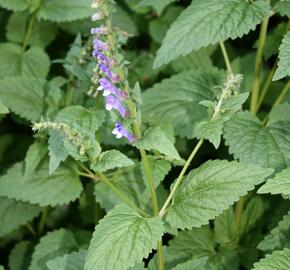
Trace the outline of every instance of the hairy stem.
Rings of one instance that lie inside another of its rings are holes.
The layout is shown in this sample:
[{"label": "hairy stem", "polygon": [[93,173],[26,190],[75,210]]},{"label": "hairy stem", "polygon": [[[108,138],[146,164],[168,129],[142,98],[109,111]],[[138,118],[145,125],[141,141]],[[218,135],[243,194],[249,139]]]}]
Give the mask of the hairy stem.
[{"label": "hairy stem", "polygon": [[33,236],[36,236],[36,232],[32,226],[28,223],[26,224],[26,228],[30,231]]},{"label": "hairy stem", "polygon": [[39,224],[38,225],[38,232],[40,236],[43,233],[46,220],[48,212],[48,207],[45,207],[42,213]]},{"label": "hairy stem", "polygon": [[31,37],[32,32],[34,24],[36,20],[36,19],[35,15],[32,15],[29,20],[26,32],[23,43],[22,48],[22,53],[24,53],[28,45],[29,41]]},{"label": "hairy stem", "polygon": [[258,106],[259,92],[260,89],[261,71],[263,59],[263,51],[265,43],[267,32],[269,17],[267,16],[263,21],[261,25],[259,38],[258,42],[258,46],[256,59],[255,64],[255,69],[254,73],[255,73],[254,81],[252,91],[250,106],[250,110],[255,114],[256,114]]},{"label": "hairy stem", "polygon": [[232,73],[232,69],[228,55],[226,48],[223,41],[220,41],[220,46],[224,59],[227,69],[230,73]]},{"label": "hairy stem", "polygon": [[182,181],[183,177],[191,163],[196,154],[202,145],[204,141],[204,139],[201,139],[197,144],[193,150],[191,154],[186,162],[175,183],[169,195],[161,209],[158,216],[163,217],[166,212],[167,208],[169,205],[175,193],[179,186]]}]

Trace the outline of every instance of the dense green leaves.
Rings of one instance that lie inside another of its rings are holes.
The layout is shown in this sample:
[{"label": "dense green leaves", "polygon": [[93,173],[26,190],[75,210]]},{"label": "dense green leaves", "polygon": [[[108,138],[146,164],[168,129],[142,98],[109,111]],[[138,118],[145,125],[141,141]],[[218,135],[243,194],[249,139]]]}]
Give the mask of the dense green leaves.
[{"label": "dense green leaves", "polygon": [[0,178],[0,196],[6,196],[12,199],[20,200],[43,206],[49,205],[53,206],[62,204],[66,204],[78,198],[82,190],[82,186],[78,176],[72,169],[64,166],[60,167],[54,174],[48,175],[48,162],[43,162],[35,172],[28,172],[30,173],[23,172],[24,163],[18,163],[8,170],[7,174],[1,177]]},{"label": "dense green leaves", "polygon": [[254,266],[253,270],[288,270],[290,267],[290,249],[285,249],[281,251],[276,251],[269,255],[265,255],[267,256],[265,258],[260,260],[259,262],[254,264]]},{"label": "dense green leaves", "polygon": [[15,245],[15,246],[12,250],[9,256],[9,269],[12,270],[28,270],[30,262],[34,247],[33,243],[28,241],[22,241]]},{"label": "dense green leaves", "polygon": [[286,247],[290,247],[289,241],[290,239],[290,211],[288,214],[284,216],[282,221],[279,222],[278,226],[271,230],[270,234],[265,237],[265,238],[258,246],[259,249],[264,251],[269,252],[273,251],[277,249],[282,249]]},{"label": "dense green leaves", "polygon": [[56,0],[45,0],[42,4],[40,9],[38,12],[38,18],[41,19],[57,22],[61,22],[72,21],[88,17],[92,14],[91,7],[91,0],[64,0],[60,1]]},{"label": "dense green leaves", "polygon": [[255,166],[245,165],[234,161],[232,162],[216,160],[214,161],[208,161],[198,168],[190,172],[183,182],[179,190],[174,197],[173,202],[167,213],[166,220],[174,227],[183,229],[186,228],[199,227],[204,224],[208,223],[210,219],[213,219],[224,210],[238,200],[240,196],[244,196],[249,191],[253,189],[255,185],[260,183],[274,171],[270,169],[263,169]]},{"label": "dense green leaves", "polygon": [[28,120],[35,121],[39,119],[44,109],[44,93],[43,89],[45,82],[41,80],[23,77],[17,78],[6,78],[0,81],[0,98],[9,109],[13,112]]},{"label": "dense green leaves", "polygon": [[78,250],[78,244],[76,239],[73,233],[66,229],[60,229],[55,231],[48,233],[40,239],[39,243],[35,247],[34,252],[32,256],[32,260],[30,265],[29,270],[49,270],[48,265],[47,267],[47,262],[57,257],[73,251]]},{"label": "dense green leaves", "polygon": [[288,31],[284,38],[283,37],[282,43],[279,49],[279,58],[278,67],[274,75],[273,80],[278,80],[290,75],[290,31]]},{"label": "dense green leaves", "polygon": [[157,53],[157,57],[153,65],[157,67],[167,63],[181,55],[187,55],[193,50],[197,50],[202,47],[222,41],[230,38],[234,39],[248,33],[251,30],[255,29],[256,25],[262,21],[263,17],[269,14],[270,8],[269,4],[266,1],[260,0],[253,2],[234,0],[210,0],[206,1],[200,0],[195,0],[178,18],[172,25],[162,43],[161,47]]},{"label": "dense green leaves", "polygon": [[143,257],[147,257],[152,249],[156,248],[157,244],[163,234],[163,228],[162,221],[158,218],[144,218],[125,205],[119,205],[110,212],[105,217],[96,227],[89,249],[84,270],[88,270],[101,269],[106,270],[108,269],[123,270],[127,269],[137,263],[142,261]]},{"label": "dense green leaves", "polygon": [[234,154],[235,158],[244,163],[256,164],[263,167],[269,167],[277,169],[282,169],[289,165],[290,158],[289,154],[290,144],[289,138],[290,130],[288,115],[285,115],[285,119],[272,119],[265,128],[259,119],[248,112],[240,112],[227,122],[225,127],[224,136],[227,145],[229,145],[229,151]]},{"label": "dense green leaves", "polygon": [[75,252],[58,257],[52,260],[48,261],[47,265],[49,270],[57,270],[55,269],[62,270],[83,270],[85,262],[85,260],[87,252],[83,250],[78,251],[80,252]]},{"label": "dense green leaves", "polygon": [[154,85],[151,89],[147,90],[143,96],[143,103],[144,101],[143,111],[145,120],[153,124],[157,124],[161,122],[168,121],[173,125],[176,134],[190,138],[194,138],[195,127],[197,123],[207,117],[207,109],[198,102],[205,100],[215,100],[215,95],[214,86],[220,85],[223,75],[223,73],[217,71],[203,72],[190,71],[181,73]]},{"label": "dense green leaves", "polygon": [[258,191],[258,193],[266,193],[277,194],[290,195],[290,168],[287,168],[280,172],[281,173],[276,174],[274,178],[268,180]]},{"label": "dense green leaves", "polygon": [[34,218],[40,213],[41,209],[39,206],[21,202],[11,199],[3,197],[0,197],[0,218],[1,222],[0,231],[0,237],[2,237],[7,234],[11,232],[15,229],[22,225],[26,224]]}]

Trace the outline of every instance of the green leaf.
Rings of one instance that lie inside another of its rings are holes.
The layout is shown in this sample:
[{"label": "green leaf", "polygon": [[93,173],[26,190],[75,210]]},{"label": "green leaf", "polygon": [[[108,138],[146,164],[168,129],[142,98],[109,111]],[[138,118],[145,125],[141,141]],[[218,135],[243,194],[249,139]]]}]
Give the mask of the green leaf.
[{"label": "green leaf", "polygon": [[38,216],[42,209],[38,206],[20,202],[15,200],[3,197],[0,197],[0,218],[1,222],[0,231],[0,237],[2,237],[6,235],[21,226],[32,220],[37,216]]},{"label": "green leaf", "polygon": [[90,168],[94,171],[99,172],[104,172],[108,170],[130,166],[134,165],[134,162],[131,160],[125,155],[119,151],[117,150],[111,150],[103,152],[102,152],[98,158],[98,160],[96,163],[92,163]]},{"label": "green leaf", "polygon": [[74,235],[72,232],[66,229],[60,229],[52,232],[48,232],[46,235],[41,238],[39,242],[35,247],[34,252],[32,256],[32,261],[29,270],[50,270],[47,266],[47,262],[57,257],[76,250],[78,249],[78,244]]},{"label": "green leaf", "polygon": [[[158,187],[161,182],[169,172],[171,169],[171,165],[169,161],[163,160],[159,160],[154,158],[154,156],[148,156],[148,162],[153,174],[154,183],[155,187]],[[148,183],[147,177],[143,163],[141,163],[141,167],[140,167],[143,178],[145,183]]]},{"label": "green leaf", "polygon": [[284,219],[277,224],[279,225],[272,230],[271,230],[270,234],[265,237],[263,241],[259,243],[258,248],[258,249],[262,250],[266,252],[271,252],[278,249],[282,249],[286,247],[289,248],[290,246],[290,212],[287,212],[289,213],[282,218]]},{"label": "green leaf", "polygon": [[290,195],[290,168],[287,168],[275,175],[275,177],[267,180],[267,181],[258,191],[258,193],[263,194],[268,193],[273,194],[277,194]]},{"label": "green leaf", "polygon": [[186,228],[199,227],[204,224],[208,223],[210,219],[213,219],[235,202],[242,196],[246,195],[248,191],[254,189],[255,185],[260,183],[274,171],[271,169],[265,169],[255,166],[241,164],[235,161],[230,162],[223,160],[216,160],[214,161],[208,161],[198,168],[191,171],[184,180],[179,190],[174,196],[172,204],[167,213],[166,219],[172,227],[184,229]]},{"label": "green leaf", "polygon": [[[45,47],[51,43],[55,39],[57,32],[57,28],[55,24],[48,22],[36,21],[33,26],[33,30],[30,38],[28,42],[29,45],[34,46],[41,47]],[[26,25],[28,24],[29,16],[28,14],[20,13],[13,13],[10,17],[7,24],[6,29],[6,36],[9,41],[18,43],[22,44],[25,36],[26,30]]]},{"label": "green leaf", "polygon": [[266,255],[266,257],[258,262],[254,264],[254,266],[253,270],[288,270],[290,267],[290,249],[285,249],[281,251],[276,251],[271,254]]},{"label": "green leaf", "polygon": [[141,140],[137,142],[135,142],[135,144],[138,148],[142,148],[149,151],[152,150],[156,150],[162,154],[166,155],[170,158],[179,160],[180,159],[181,159],[176,149],[173,144],[167,136],[161,129],[160,127],[152,127],[148,129],[147,129],[144,134]]},{"label": "green leaf", "polygon": [[89,17],[92,13],[91,4],[91,0],[61,0],[63,1],[55,0],[44,0],[36,16],[40,19],[47,20],[55,22],[65,22],[77,20],[82,19]]},{"label": "green leaf", "polygon": [[158,51],[154,64],[155,68],[167,63],[181,55],[185,56],[192,51],[230,38],[235,39],[242,36],[255,28],[270,11],[270,6],[265,0],[260,0],[253,2],[234,0],[210,0],[206,1],[200,0],[196,0],[186,9],[185,9],[173,24],[167,33],[161,47]]},{"label": "green leaf", "polygon": [[57,270],[55,269],[62,270],[83,270],[84,268],[85,260],[87,252],[83,250],[80,250],[80,251],[67,254],[63,256],[58,257],[52,260],[48,261],[47,265],[49,270]]},{"label": "green leaf", "polygon": [[44,95],[44,87],[45,81],[31,78],[21,77],[16,78],[6,78],[0,81],[0,98],[9,109],[13,112],[28,120],[37,121],[41,116],[44,109],[44,103],[43,99]]},{"label": "green leaf", "polygon": [[8,114],[9,112],[8,108],[6,107],[4,103],[0,100],[0,115],[3,114]]},{"label": "green leaf", "polygon": [[23,174],[23,168],[24,164],[21,162],[16,164],[8,170],[7,174],[1,177],[0,178],[0,196],[6,196],[12,199],[20,200],[43,206],[53,206],[66,204],[77,199],[82,191],[82,186],[78,176],[73,170],[68,168],[69,167],[61,166],[53,175],[48,175],[48,162],[43,162],[35,172]]},{"label": "green leaf", "polygon": [[214,86],[220,85],[223,78],[223,73],[215,70],[210,72],[192,71],[184,72],[164,80],[160,83],[156,84],[150,89],[145,92],[143,96],[143,114],[144,120],[154,125],[157,125],[162,122],[170,122],[173,126],[176,134],[184,137],[193,138],[196,124],[208,116],[206,108],[198,103],[201,101],[206,100],[215,100],[215,95]]},{"label": "green leaf", "polygon": [[9,269],[12,270],[28,270],[30,262],[34,247],[33,243],[28,241],[19,241],[12,250],[9,256]]},{"label": "green leaf", "polygon": [[28,8],[29,2],[31,1],[27,0],[0,0],[0,6],[9,10],[16,11],[23,11]]},{"label": "green leaf", "polygon": [[139,7],[143,7],[152,6],[157,12],[160,15],[165,8],[171,3],[175,1],[173,0],[158,0],[160,1],[152,0],[142,0],[137,6]]},{"label": "green leaf", "polygon": [[162,222],[159,218],[144,218],[130,208],[122,204],[118,206],[108,213],[99,223],[96,227],[88,252],[84,269],[87,270],[104,269],[125,270],[133,266],[137,263],[141,262],[143,258],[148,256],[152,249],[157,248],[157,243],[162,237],[164,228]]},{"label": "green leaf", "polygon": [[290,31],[288,31],[286,35],[284,37],[281,45],[279,48],[279,52],[278,59],[279,57],[278,67],[274,75],[273,80],[274,81],[279,80],[285,77],[290,76]]},{"label": "green leaf", "polygon": [[288,0],[281,0],[279,1],[278,1],[274,7],[274,10],[278,12],[283,16],[288,16],[286,17],[290,18],[290,1]]},{"label": "green leaf", "polygon": [[184,263],[180,264],[179,264],[171,270],[198,270],[207,269],[204,267],[206,267],[205,265],[207,261],[207,260],[206,256],[205,258],[202,258],[190,260]]},{"label": "green leaf", "polygon": [[242,163],[256,164],[262,167],[280,170],[290,165],[290,157],[289,153],[290,145],[290,141],[288,138],[290,133],[289,124],[290,122],[283,119],[269,122],[265,128],[259,119],[248,112],[240,112],[233,117],[225,124],[224,137],[229,148],[230,153],[234,154],[235,158],[240,160]]},{"label": "green leaf", "polygon": [[18,45],[11,43],[2,43],[0,46],[0,61],[3,63],[9,63],[9,65],[2,65],[0,69],[0,78],[16,76],[22,75],[23,76],[36,78],[37,79],[46,77],[48,73],[50,66],[50,61],[48,56],[42,49],[35,47],[30,48],[29,50],[23,53],[22,48]]}]

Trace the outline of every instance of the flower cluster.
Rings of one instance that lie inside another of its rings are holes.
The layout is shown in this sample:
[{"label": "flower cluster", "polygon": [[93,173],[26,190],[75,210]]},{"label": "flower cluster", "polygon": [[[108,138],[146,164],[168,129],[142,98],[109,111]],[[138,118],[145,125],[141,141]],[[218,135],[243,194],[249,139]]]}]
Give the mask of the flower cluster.
[{"label": "flower cluster", "polygon": [[[91,7],[96,11],[92,16],[92,21],[99,21],[104,24],[98,27],[91,28],[91,33],[93,36],[93,40],[92,44],[93,48],[92,55],[97,61],[97,65],[94,76],[92,78],[93,85],[88,94],[96,97],[100,91],[105,98],[106,110],[110,111],[115,109],[123,120],[130,117],[130,112],[127,105],[128,103],[128,95],[122,88],[124,84],[121,80],[120,76],[118,73],[118,68],[119,64],[115,57],[114,52],[116,45],[112,41],[114,38],[109,16],[110,16],[110,9],[105,1],[95,0]],[[131,143],[133,142],[135,137],[128,130],[124,128],[122,124],[119,122],[115,125],[115,129],[111,132],[118,138],[126,137]]]}]

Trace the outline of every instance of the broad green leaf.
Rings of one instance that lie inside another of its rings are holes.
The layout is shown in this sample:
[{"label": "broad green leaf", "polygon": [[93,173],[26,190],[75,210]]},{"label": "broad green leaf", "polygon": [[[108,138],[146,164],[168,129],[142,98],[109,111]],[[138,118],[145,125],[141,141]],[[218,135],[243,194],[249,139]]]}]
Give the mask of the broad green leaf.
[{"label": "broad green leaf", "polygon": [[0,100],[0,115],[3,114],[8,114],[9,112],[8,108],[6,107],[4,103]]},{"label": "broad green leaf", "polygon": [[16,11],[23,11],[28,8],[29,4],[29,0],[0,0],[0,6],[9,10]]},{"label": "broad green leaf", "polygon": [[152,0],[142,0],[138,5],[138,7],[143,7],[152,6],[157,12],[160,15],[165,8],[167,6],[171,3],[175,1],[173,0],[158,0],[160,1]]},{"label": "broad green leaf", "polygon": [[266,257],[258,262],[254,264],[254,266],[253,270],[286,270],[290,269],[290,249],[285,249],[281,251],[276,251],[271,254],[266,255]]},{"label": "broad green leaf", "polygon": [[290,211],[288,214],[284,216],[282,221],[279,222],[277,227],[276,227],[272,230],[271,231],[258,246],[259,249],[267,252],[271,252],[278,249],[282,249],[286,247],[289,248],[290,246]]},{"label": "broad green leaf", "polygon": [[48,261],[47,265],[49,270],[57,270],[55,269],[62,270],[83,270],[84,268],[85,260],[87,252],[83,250],[80,250],[80,251],[67,254],[63,256],[56,257],[55,259]]},{"label": "broad green leaf", "polygon": [[258,184],[264,181],[264,179],[272,173],[273,169],[265,169],[255,166],[242,164],[235,161],[229,162],[225,160],[216,160],[206,162],[198,168],[193,170],[187,175],[175,196],[174,196],[172,204],[167,213],[166,219],[172,227],[184,229],[186,228],[199,227],[209,222],[209,220],[213,219],[235,202],[242,196],[246,195],[248,191],[252,190]]},{"label": "broad green leaf", "polygon": [[289,137],[290,131],[289,118],[288,122],[284,119],[272,121],[265,127],[258,118],[247,112],[240,112],[233,117],[225,124],[224,136],[226,143],[229,147],[229,152],[234,154],[235,158],[240,160],[242,163],[256,164],[262,167],[280,170],[286,167],[290,164],[290,154],[289,156],[290,142]]},{"label": "broad green leaf", "polygon": [[[33,30],[30,38],[28,44],[34,46],[41,47],[45,47],[51,43],[55,38],[57,33],[57,29],[56,25],[50,22],[36,21],[33,26]],[[20,13],[13,13],[9,19],[6,28],[6,35],[8,40],[12,42],[16,42],[22,44],[24,39],[26,30],[26,26],[28,22],[29,16],[28,14]]]},{"label": "broad green leaf", "polygon": [[258,193],[262,194],[264,193],[277,194],[290,195],[290,168],[287,168],[275,175],[275,177],[268,180],[267,181],[258,191]]},{"label": "broad green leaf", "polygon": [[185,9],[173,24],[167,33],[160,49],[158,50],[156,59],[154,63],[155,68],[167,63],[181,55],[185,56],[192,51],[230,38],[235,39],[242,36],[255,28],[270,11],[270,6],[265,0],[260,0],[253,2],[234,0],[195,0],[189,7]]},{"label": "broad green leaf", "polygon": [[99,172],[104,172],[108,170],[130,166],[134,165],[134,162],[131,160],[125,155],[119,151],[117,150],[111,150],[103,152],[102,152],[98,158],[98,160],[96,163],[92,163],[90,168],[94,171]]},{"label": "broad green leaf", "polygon": [[24,164],[21,162],[16,164],[8,170],[7,174],[1,177],[0,178],[0,196],[6,196],[12,199],[20,200],[43,206],[53,206],[66,204],[77,199],[82,191],[82,186],[78,176],[72,169],[62,166],[52,175],[48,175],[48,162],[43,162],[35,172],[23,174],[23,168]]},{"label": "broad green leaf", "polygon": [[288,31],[286,35],[284,37],[281,45],[279,48],[279,53],[278,57],[279,57],[278,67],[274,75],[273,80],[279,80],[285,77],[290,76],[290,31]]},{"label": "broad green leaf", "polygon": [[198,102],[205,100],[210,100],[214,101],[216,97],[215,94],[214,86],[220,85],[223,78],[223,73],[215,70],[210,72],[192,71],[184,72],[164,80],[160,83],[156,84],[150,89],[145,92],[143,96],[143,114],[145,121],[149,122],[155,125],[164,122],[170,122],[173,126],[176,134],[190,138],[193,138],[196,124],[208,116],[207,109]]},{"label": "broad green leaf", "polygon": [[[164,160],[160,160],[156,159],[152,156],[148,156],[148,161],[150,169],[152,170],[155,187],[158,187],[161,181],[163,181],[164,177],[168,174],[171,169],[171,165],[169,161]],[[143,178],[145,183],[148,183],[147,177],[143,163],[141,163],[141,167],[140,167]]]},{"label": "broad green leaf", "polygon": [[44,109],[44,103],[43,99],[44,95],[44,91],[43,90],[45,82],[43,80],[39,80],[31,78],[21,77],[16,78],[6,78],[0,81],[0,98],[9,109],[13,112],[28,120],[35,121],[39,120],[41,116]]},{"label": "broad green leaf", "polygon": [[290,18],[290,1],[288,0],[281,0],[279,1],[278,1],[274,7],[274,10],[278,12],[283,16],[288,16],[286,17]]},{"label": "broad green leaf", "polygon": [[37,216],[38,216],[41,211],[41,209],[39,206],[26,203],[3,197],[0,197],[0,218],[1,222],[0,231],[0,238],[16,229],[22,225],[24,225],[28,222],[32,220]]},{"label": "broad green leaf", "polygon": [[0,59],[1,63],[9,63],[9,65],[2,65],[0,69],[0,78],[10,77],[15,76],[20,76],[32,77],[37,79],[46,77],[48,73],[50,66],[50,61],[48,55],[41,49],[37,47],[31,47],[28,51],[22,52],[21,46],[11,43],[2,43],[0,46]]},{"label": "broad green leaf", "polygon": [[32,256],[32,261],[30,265],[29,270],[49,270],[48,265],[47,267],[47,262],[59,256],[61,256],[67,253],[78,250],[78,244],[74,235],[72,232],[66,229],[60,229],[48,233],[40,239],[39,243],[35,247],[34,252]]},{"label": "broad green leaf", "polygon": [[12,270],[28,270],[30,262],[34,247],[33,243],[28,241],[19,241],[12,250],[9,256],[9,269]]},{"label": "broad green leaf", "polygon": [[91,270],[100,269],[107,270],[111,269],[118,270],[125,270],[133,266],[137,263],[141,262],[143,258],[148,256],[151,250],[157,248],[157,243],[162,237],[164,228],[162,222],[159,218],[144,218],[130,208],[122,204],[118,206],[108,213],[99,223],[96,227],[88,252],[84,270]]},{"label": "broad green leaf", "polygon": [[65,22],[83,19],[88,17],[92,14],[91,3],[93,3],[89,0],[60,0],[62,1],[56,0],[44,0],[36,16],[40,19],[56,22]]},{"label": "broad green leaf", "polygon": [[173,144],[167,136],[161,129],[160,127],[153,127],[146,130],[141,140],[134,143],[138,148],[142,148],[149,151],[151,150],[155,150],[173,159],[177,159],[177,160],[181,159],[176,149]]},{"label": "broad green leaf", "polygon": [[205,265],[207,261],[207,260],[206,256],[205,258],[202,258],[190,260],[184,263],[180,264],[179,264],[171,270],[198,270],[207,269],[204,267],[206,267]]}]

